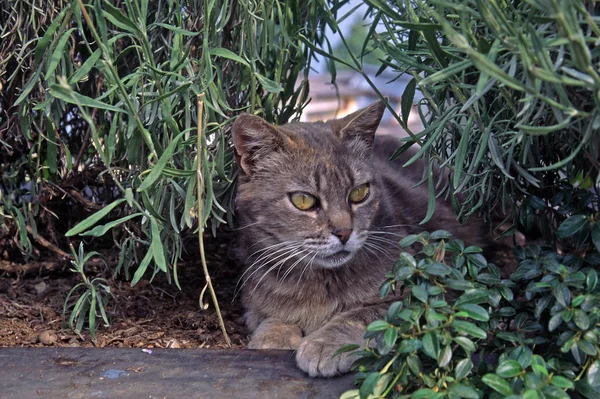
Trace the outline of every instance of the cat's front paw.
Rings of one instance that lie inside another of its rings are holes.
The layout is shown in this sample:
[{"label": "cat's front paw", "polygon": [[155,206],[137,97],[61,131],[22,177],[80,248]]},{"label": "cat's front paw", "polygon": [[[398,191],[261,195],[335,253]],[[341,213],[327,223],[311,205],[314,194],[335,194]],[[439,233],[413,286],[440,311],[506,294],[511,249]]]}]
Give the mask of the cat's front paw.
[{"label": "cat's front paw", "polygon": [[300,344],[296,354],[296,359],[298,367],[312,377],[329,377],[349,372],[354,359],[345,353],[333,357],[334,353],[343,345],[335,337],[326,335],[313,334],[304,338]]},{"label": "cat's front paw", "polygon": [[254,332],[248,345],[248,349],[283,349],[290,350],[297,349],[300,343],[302,337],[302,333],[299,327],[293,324],[280,323],[280,322],[273,320],[264,320]]}]

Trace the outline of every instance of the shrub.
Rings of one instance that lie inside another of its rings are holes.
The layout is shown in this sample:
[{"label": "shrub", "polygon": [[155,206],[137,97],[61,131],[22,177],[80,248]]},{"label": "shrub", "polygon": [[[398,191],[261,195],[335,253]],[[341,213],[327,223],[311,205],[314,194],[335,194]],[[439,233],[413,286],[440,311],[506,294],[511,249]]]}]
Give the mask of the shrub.
[{"label": "shrub", "polygon": [[[342,398],[392,397],[399,398],[569,398],[576,393],[590,399],[600,397],[600,327],[599,320],[600,286],[595,263],[579,256],[561,255],[550,249],[534,245],[515,249],[520,266],[510,279],[502,278],[501,271],[493,263],[488,263],[478,247],[469,246],[444,231],[407,236],[399,243],[403,247],[413,246],[417,250],[415,256],[403,251],[380,291],[382,299],[395,289],[404,289],[406,293],[403,299],[392,304],[383,320],[377,320],[368,326],[366,336],[369,343],[365,349],[353,352],[359,357],[352,366],[359,370],[357,377],[360,389],[346,392]],[[569,217],[559,228],[571,236],[578,233],[571,225],[581,225],[581,219],[597,228],[590,215]],[[356,345],[342,347],[341,352],[356,350]],[[597,259],[600,245],[593,250]]]},{"label": "shrub", "polygon": [[[422,159],[428,167],[441,164],[450,175],[438,188],[429,181],[430,195],[450,196],[460,219],[479,212],[495,222],[500,215],[508,235],[518,229],[529,231],[536,223],[548,227],[541,230],[547,240],[553,240],[556,228],[565,217],[549,210],[534,221],[537,205],[546,207],[562,192],[564,183],[589,188],[599,183],[600,159],[600,115],[598,111],[600,103],[600,49],[595,45],[600,38],[600,29],[597,24],[598,3],[578,0],[509,1],[457,0],[410,0],[393,2],[366,0],[368,7],[365,18],[370,28],[360,52],[356,52],[333,21],[333,27],[353,56],[341,58],[318,49],[325,57],[354,69],[372,84],[362,64],[363,55],[382,50],[381,70],[414,76],[403,93],[400,113],[389,109],[410,136],[398,152],[414,144],[421,148],[406,164]],[[425,130],[413,133],[407,123],[417,89],[423,94],[417,108]]]},{"label": "shrub", "polygon": [[[69,256],[65,250],[73,241],[90,240],[99,251],[116,246],[119,254],[117,271],[135,284],[145,273],[164,273],[177,283],[177,265],[184,252],[185,234],[208,225],[214,233],[221,222],[232,220],[236,170],[226,125],[241,111],[259,113],[271,122],[283,123],[298,115],[308,100],[307,74],[313,54],[299,42],[299,34],[319,43],[324,37],[319,1],[222,1],[176,0],[164,2],[91,0],[10,2],[1,0],[0,86],[3,93],[0,102],[0,239],[11,260],[24,262],[40,256],[34,241],[40,236],[53,243],[61,256]],[[198,120],[197,96],[203,94],[205,120]],[[197,171],[204,177],[198,184]],[[197,131],[205,133],[199,140]]]}]

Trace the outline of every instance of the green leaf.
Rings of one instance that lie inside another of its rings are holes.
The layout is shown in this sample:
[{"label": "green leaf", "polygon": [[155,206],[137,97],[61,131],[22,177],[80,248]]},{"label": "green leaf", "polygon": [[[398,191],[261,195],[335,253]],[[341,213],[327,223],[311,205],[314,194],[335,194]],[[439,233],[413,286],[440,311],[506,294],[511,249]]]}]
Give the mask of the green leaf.
[{"label": "green leaf", "polygon": [[424,219],[419,222],[420,226],[426,223],[430,220],[433,215],[435,211],[436,201],[435,202],[436,196],[434,187],[433,168],[433,162],[430,162],[429,166],[427,170],[428,191],[428,195],[427,210]]},{"label": "green leaf", "polygon": [[487,261],[483,255],[475,253],[470,253],[472,254],[467,254],[465,255],[468,260],[472,263],[481,268],[486,267],[487,265]]},{"label": "green leaf", "polygon": [[528,389],[524,391],[522,395],[522,399],[542,399],[542,397],[538,391],[534,389]]},{"label": "green leaf", "polygon": [[496,391],[506,396],[512,395],[514,394],[510,385],[507,381],[498,376],[494,374],[487,374],[482,377],[482,381],[487,385]]},{"label": "green leaf", "polygon": [[414,98],[416,85],[416,79],[412,78],[406,86],[403,93],[401,97],[401,105],[402,119],[404,124],[407,125]]},{"label": "green leaf", "polygon": [[448,393],[456,397],[470,399],[479,399],[479,395],[477,391],[473,387],[463,384],[457,383],[453,383],[449,388]]},{"label": "green leaf", "polygon": [[399,243],[399,246],[405,248],[403,247],[407,247],[411,245],[419,240],[419,236],[415,234],[410,234],[402,239]]},{"label": "green leaf", "polygon": [[451,77],[468,68],[472,66],[473,64],[471,60],[467,59],[462,61],[451,64],[449,67],[442,69],[435,73],[428,76],[419,83],[421,87],[434,84],[443,81],[447,81]]},{"label": "green leaf", "polygon": [[359,391],[358,389],[353,389],[345,392],[341,395],[339,399],[358,399],[360,398]]},{"label": "green leaf", "polygon": [[437,395],[437,393],[431,389],[427,388],[421,388],[413,393],[410,397],[412,399],[429,399]]},{"label": "green leaf", "polygon": [[574,387],[573,382],[570,380],[562,376],[556,375],[555,375],[550,379],[550,384],[559,388],[564,389],[570,389]]},{"label": "green leaf", "polygon": [[574,215],[565,220],[559,227],[557,231],[557,235],[560,239],[564,239],[572,236],[583,228],[588,222],[588,217],[584,215]]},{"label": "green leaf", "polygon": [[156,165],[155,164],[148,176],[144,179],[142,183],[137,189],[138,193],[144,191],[151,187],[158,178],[162,176],[162,172],[167,164],[172,158],[174,152],[177,147],[179,140],[186,132],[185,131],[178,134],[169,144],[163,153],[160,157]]},{"label": "green leaf", "polygon": [[408,340],[403,340],[401,341],[399,346],[398,347],[398,352],[401,353],[408,353],[416,351],[422,348],[422,344],[421,340],[415,339],[410,339]]},{"label": "green leaf", "polygon": [[395,327],[391,326],[386,330],[386,331],[384,335],[384,341],[386,345],[390,348],[394,345],[398,336],[398,331]]},{"label": "green leaf", "polygon": [[419,357],[418,356],[413,354],[406,357],[406,362],[409,366],[410,370],[414,375],[418,375],[423,372],[423,366],[421,361]]},{"label": "green leaf", "polygon": [[474,324],[466,321],[454,320],[451,325],[458,332],[464,334],[470,335],[476,338],[485,339],[488,337],[485,331]]},{"label": "green leaf", "polygon": [[448,240],[452,238],[452,234],[449,231],[445,230],[437,230],[431,233],[429,238],[432,240],[442,240],[440,239]]},{"label": "green leaf", "polygon": [[390,324],[388,322],[381,320],[376,320],[368,325],[367,330],[368,331],[382,331],[388,329],[389,326],[390,328]]},{"label": "green leaf", "polygon": [[237,62],[242,64],[246,66],[249,66],[249,64],[246,60],[229,50],[228,49],[219,47],[220,48],[216,48],[210,49],[210,52],[211,56],[216,56],[226,58]]},{"label": "green leaf", "polygon": [[[200,35],[203,32],[194,32],[186,30],[176,26],[158,22],[151,25],[159,26],[170,31],[186,36],[190,36],[191,37]],[[213,52],[211,49],[211,53]]]},{"label": "green leaf", "polygon": [[458,362],[455,368],[455,378],[458,382],[459,381],[463,379],[469,374],[473,367],[473,364],[471,360],[472,359],[466,358]]},{"label": "green leaf", "polygon": [[138,283],[145,273],[149,264],[152,259],[152,253],[149,249],[146,254],[140,263],[135,273],[131,282],[131,286],[133,286]]},{"label": "green leaf", "polygon": [[47,161],[50,173],[56,174],[57,170],[57,138],[55,132],[54,125],[52,121],[49,117],[46,117],[46,141]]},{"label": "green leaf", "polygon": [[35,48],[34,53],[34,64],[37,66],[45,53],[52,40],[51,40],[53,35],[61,24],[66,13],[68,10],[70,15],[70,8],[65,7],[59,14],[55,16],[53,21],[44,34],[39,40]]},{"label": "green leaf", "polygon": [[437,336],[435,332],[428,332],[423,336],[422,343],[423,352],[430,357],[437,360],[439,355],[440,349],[439,341]]},{"label": "green leaf", "polygon": [[587,291],[590,292],[594,291],[597,285],[598,279],[598,275],[596,271],[597,270],[592,269],[588,272],[586,282],[587,287]]},{"label": "green leaf", "polygon": [[466,304],[463,304],[457,307],[459,310],[465,312],[473,319],[479,321],[483,321],[485,322],[489,320],[489,315],[487,311],[482,307],[475,304],[470,303]]},{"label": "green leaf", "polygon": [[499,365],[496,370],[495,373],[499,376],[503,378],[512,378],[517,376],[523,372],[522,365],[521,367],[520,363],[514,360],[506,360]]},{"label": "green leaf", "polygon": [[82,236],[87,236],[98,237],[103,236],[106,232],[120,224],[124,223],[124,222],[139,216],[143,216],[143,213],[134,213],[136,214],[131,214],[106,224],[97,226],[91,230],[81,233]]},{"label": "green leaf", "polygon": [[450,363],[453,354],[452,349],[450,345],[446,345],[442,351],[441,351],[439,356],[437,360],[438,362],[438,366],[441,367],[445,367]]},{"label": "green leaf", "polygon": [[126,112],[122,109],[95,99],[83,95],[74,91],[70,87],[66,87],[56,84],[52,84],[48,92],[54,97],[68,103],[80,106],[84,106],[93,108],[102,109],[115,112],[123,113]]},{"label": "green leaf", "polygon": [[589,327],[590,322],[588,317],[586,313],[583,310],[579,309],[575,309],[574,314],[573,320],[576,326],[580,328],[582,330],[587,330]]},{"label": "green leaf", "polygon": [[404,281],[410,279],[413,275],[416,270],[414,267],[410,266],[405,266],[400,268],[395,272],[394,277],[397,281]]},{"label": "green leaf", "polygon": [[360,345],[354,344],[345,344],[337,350],[336,351],[333,356],[337,356],[343,353],[346,353],[355,351],[360,348]]},{"label": "green leaf", "polygon": [[370,372],[367,376],[360,387],[359,392],[361,398],[367,398],[368,395],[373,393],[375,387],[379,381],[380,375],[378,372]]},{"label": "green leaf", "polygon": [[595,362],[590,365],[586,373],[586,379],[590,386],[597,389],[600,388],[600,360],[596,360]]},{"label": "green leaf", "polygon": [[65,50],[64,49],[67,42],[70,39],[72,32],[78,28],[71,28],[62,35],[57,44],[50,58],[46,72],[46,81],[53,74],[60,61],[65,54]]},{"label": "green leaf", "polygon": [[417,264],[415,258],[410,254],[406,252],[402,252],[399,257],[401,261],[402,261],[406,264],[414,268],[415,268]]},{"label": "green leaf", "polygon": [[70,237],[80,233],[87,230],[94,225],[105,216],[109,214],[115,207],[119,205],[125,201],[125,199],[120,199],[106,206],[97,212],[91,215],[85,219],[69,230],[67,232],[65,235],[66,237]]},{"label": "green leaf", "polygon": [[411,293],[413,297],[424,303],[426,303],[428,298],[428,294],[426,290],[421,286],[413,286],[411,289]]},{"label": "green leaf", "polygon": [[489,297],[489,293],[484,290],[480,289],[471,289],[466,291],[460,296],[456,302],[456,306],[460,306],[466,304],[477,304],[482,303],[487,301]]},{"label": "green leaf", "polygon": [[259,73],[255,72],[254,74],[258,80],[262,87],[270,93],[275,93],[273,94],[279,93],[283,90],[282,86],[278,83],[264,76]]},{"label": "green leaf", "polygon": [[476,345],[473,341],[466,337],[460,336],[456,337],[454,337],[454,341],[458,344],[468,353],[473,353],[477,350],[477,346]]},{"label": "green leaf", "polygon": [[132,20],[125,15],[117,8],[113,6],[110,2],[105,0],[103,3],[103,15],[116,26],[120,28],[130,32],[136,34],[140,33],[140,30],[133,20]]},{"label": "green leaf", "polygon": [[563,320],[562,317],[562,312],[560,312],[551,317],[551,318],[548,325],[548,330],[551,332],[555,330],[559,327]]},{"label": "green leaf", "polygon": [[447,275],[451,273],[451,271],[449,267],[443,264],[439,263],[435,262],[437,263],[432,263],[425,266],[424,270],[427,274],[435,276],[443,276]]},{"label": "green leaf", "polygon": [[165,260],[164,250],[162,242],[160,235],[160,231],[158,223],[154,217],[150,215],[151,227],[151,243],[149,251],[151,251],[155,262],[159,269],[165,272],[167,271],[166,258]]}]

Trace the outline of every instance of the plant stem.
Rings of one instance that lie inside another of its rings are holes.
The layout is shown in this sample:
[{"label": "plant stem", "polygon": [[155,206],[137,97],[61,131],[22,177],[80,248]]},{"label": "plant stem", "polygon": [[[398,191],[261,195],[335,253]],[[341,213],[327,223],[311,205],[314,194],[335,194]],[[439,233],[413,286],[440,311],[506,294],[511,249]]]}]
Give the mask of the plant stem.
[{"label": "plant stem", "polygon": [[[231,342],[227,333],[221,313],[216,295],[211,281],[205,257],[203,238],[204,227],[203,206],[204,178],[202,174],[202,162],[204,150],[204,133],[203,112],[204,102],[203,100],[204,94],[200,93],[197,98],[198,139],[197,146],[197,206],[198,228],[198,235],[201,259],[203,269],[206,281],[206,286],[210,292],[222,332],[227,345],[231,347]],[[203,293],[199,299],[202,302]]]}]

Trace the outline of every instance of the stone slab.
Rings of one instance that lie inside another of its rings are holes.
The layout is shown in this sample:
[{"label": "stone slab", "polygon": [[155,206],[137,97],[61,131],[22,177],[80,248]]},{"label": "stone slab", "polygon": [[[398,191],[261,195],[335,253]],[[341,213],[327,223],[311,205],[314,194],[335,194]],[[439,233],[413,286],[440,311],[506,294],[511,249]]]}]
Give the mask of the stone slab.
[{"label": "stone slab", "polygon": [[353,375],[324,379],[309,378],[295,366],[293,351],[220,350],[202,349],[153,349],[151,354],[138,349],[100,348],[0,348],[0,398],[26,399],[31,398],[147,398],[266,398],[338,398],[341,393],[352,388]]}]

